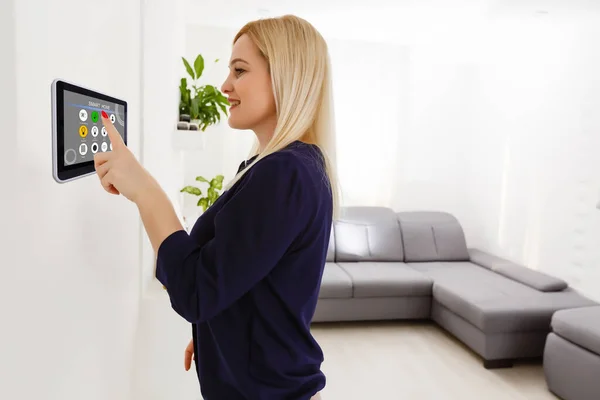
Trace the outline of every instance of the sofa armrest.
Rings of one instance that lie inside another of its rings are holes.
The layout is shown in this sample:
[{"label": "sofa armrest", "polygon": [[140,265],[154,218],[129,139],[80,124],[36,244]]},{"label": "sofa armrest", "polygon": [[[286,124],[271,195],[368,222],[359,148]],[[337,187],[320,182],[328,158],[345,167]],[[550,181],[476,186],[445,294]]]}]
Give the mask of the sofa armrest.
[{"label": "sofa armrest", "polygon": [[492,270],[497,267],[504,265],[517,265],[512,262],[506,259],[499,257],[478,249],[472,248],[468,249],[470,260],[473,263],[485,268]]},{"label": "sofa armrest", "polygon": [[506,264],[493,268],[493,271],[501,275],[543,292],[557,292],[565,289],[569,286],[565,281],[530,268],[514,264],[514,265]]},{"label": "sofa armrest", "polygon": [[475,264],[491,270],[496,273],[510,279],[528,286],[534,289],[544,292],[552,292],[561,291],[567,288],[568,284],[563,280],[529,268],[515,263],[509,260],[499,257],[478,249],[469,249],[470,261]]}]

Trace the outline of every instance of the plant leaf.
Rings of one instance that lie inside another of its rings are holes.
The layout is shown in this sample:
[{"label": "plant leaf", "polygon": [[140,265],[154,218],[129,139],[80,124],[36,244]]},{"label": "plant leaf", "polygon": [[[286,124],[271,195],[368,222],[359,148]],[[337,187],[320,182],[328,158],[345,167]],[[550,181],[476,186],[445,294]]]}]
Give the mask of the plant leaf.
[{"label": "plant leaf", "polygon": [[209,183],[209,181],[205,178],[201,176],[197,176],[196,179],[197,181]]},{"label": "plant leaf", "polygon": [[203,72],[204,68],[204,60],[201,54],[199,54],[196,59],[194,63],[194,67],[196,74],[196,79],[200,78]]},{"label": "plant leaf", "polygon": [[187,92],[187,78],[183,77],[185,78],[181,78],[180,82],[180,86],[179,88],[182,95]]},{"label": "plant leaf", "polygon": [[187,84],[187,80],[186,78],[182,78],[180,84],[179,90],[180,90],[181,99],[184,100],[186,97],[188,93]]},{"label": "plant leaf", "polygon": [[206,85],[205,88],[206,91],[208,96],[216,96],[216,93],[217,89],[212,85]]},{"label": "plant leaf", "polygon": [[221,190],[222,188],[222,180],[218,180],[217,178],[213,178],[210,183],[210,186],[211,188]]},{"label": "plant leaf", "polygon": [[192,79],[196,79],[194,72],[189,63],[183,56],[182,58],[183,62],[188,73],[192,78]]},{"label": "plant leaf", "polygon": [[186,78],[182,78],[180,84],[179,91],[180,89],[180,114],[186,114],[190,112],[191,101],[190,96],[190,92],[188,88],[187,87],[187,80]]},{"label": "plant leaf", "polygon": [[225,105],[221,103],[218,104],[219,107],[227,117],[228,113],[227,109]]},{"label": "plant leaf", "polygon": [[207,196],[208,198],[211,202],[212,204],[218,197],[218,195],[215,189],[211,187],[208,189]]},{"label": "plant leaf", "polygon": [[217,97],[220,102],[226,105],[230,105],[230,104],[226,96],[224,96],[220,91],[217,93]]},{"label": "plant leaf", "polygon": [[206,197],[204,197],[198,200],[197,206],[201,206],[203,209],[203,211],[207,211],[205,210],[207,209],[209,204],[208,203],[208,198]]},{"label": "plant leaf", "polygon": [[198,97],[194,97],[191,102],[191,119],[197,119],[199,115],[199,101]]},{"label": "plant leaf", "polygon": [[192,186],[186,186],[179,191],[182,192],[183,192],[198,196],[200,196],[202,193],[200,189],[196,187]]}]

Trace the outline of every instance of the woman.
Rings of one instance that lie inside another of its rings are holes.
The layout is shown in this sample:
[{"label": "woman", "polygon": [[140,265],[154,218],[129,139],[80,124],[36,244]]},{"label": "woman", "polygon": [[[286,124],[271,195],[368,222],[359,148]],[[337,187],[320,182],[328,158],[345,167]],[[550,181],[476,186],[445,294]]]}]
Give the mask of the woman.
[{"label": "woman", "polygon": [[222,87],[231,104],[229,124],[233,129],[253,129],[257,140],[250,159],[241,164],[237,174],[220,197],[198,220],[189,235],[182,227],[165,193],[132,155],[104,113],[102,118],[113,144],[113,151],[95,155],[97,173],[104,188],[111,193],[124,195],[136,204],[157,257],[156,277],[167,289],[173,309],[192,324],[192,340],[185,353],[185,368],[189,370],[193,353],[203,398],[210,400],[241,400],[318,399],[326,379],[320,368],[324,355],[310,332],[310,323],[315,310],[330,237],[331,225],[338,208],[337,186],[330,156],[333,139],[329,57],[325,41],[309,23],[293,15],[250,22],[235,36],[230,63],[230,73]]}]

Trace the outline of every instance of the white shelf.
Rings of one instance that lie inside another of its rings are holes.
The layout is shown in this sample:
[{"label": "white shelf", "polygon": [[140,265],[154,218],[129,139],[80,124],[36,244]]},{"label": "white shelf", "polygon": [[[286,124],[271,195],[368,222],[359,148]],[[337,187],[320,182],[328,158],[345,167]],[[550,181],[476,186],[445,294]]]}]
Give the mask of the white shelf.
[{"label": "white shelf", "polygon": [[196,151],[205,149],[206,136],[206,132],[199,130],[175,130],[172,134],[172,143],[173,149],[180,151]]}]

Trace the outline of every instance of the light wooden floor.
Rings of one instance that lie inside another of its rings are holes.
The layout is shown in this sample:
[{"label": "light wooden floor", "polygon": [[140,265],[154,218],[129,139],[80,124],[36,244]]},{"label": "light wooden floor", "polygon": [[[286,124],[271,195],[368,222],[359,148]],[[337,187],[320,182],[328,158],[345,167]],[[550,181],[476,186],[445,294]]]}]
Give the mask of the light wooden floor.
[{"label": "light wooden floor", "polygon": [[322,367],[327,376],[327,385],[322,394],[324,400],[403,400],[407,399],[458,400],[476,399],[487,400],[535,400],[558,399],[546,389],[541,363],[517,364],[511,369],[485,370],[479,357],[433,323],[423,322],[361,322],[357,323],[317,323],[313,325],[312,331],[325,353],[325,361]]}]

